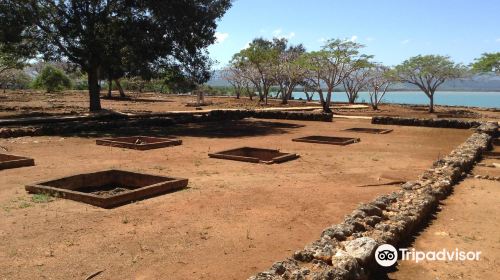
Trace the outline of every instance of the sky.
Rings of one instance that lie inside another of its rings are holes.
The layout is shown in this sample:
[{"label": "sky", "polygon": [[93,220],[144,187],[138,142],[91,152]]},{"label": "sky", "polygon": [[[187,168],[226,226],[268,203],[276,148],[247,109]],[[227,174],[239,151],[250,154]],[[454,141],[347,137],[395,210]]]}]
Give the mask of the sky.
[{"label": "sky", "polygon": [[274,37],[287,37],[291,44],[303,44],[307,50],[318,50],[327,39],[337,38],[353,40],[364,45],[364,53],[374,55],[374,61],[391,66],[399,64],[411,56],[430,54],[448,55],[457,62],[468,64],[485,52],[500,52],[500,0],[328,0],[236,0],[219,22],[216,34],[217,42],[208,49],[212,59],[216,60],[215,68],[220,68],[226,65],[234,54],[247,46],[252,39],[259,37],[270,39]]}]

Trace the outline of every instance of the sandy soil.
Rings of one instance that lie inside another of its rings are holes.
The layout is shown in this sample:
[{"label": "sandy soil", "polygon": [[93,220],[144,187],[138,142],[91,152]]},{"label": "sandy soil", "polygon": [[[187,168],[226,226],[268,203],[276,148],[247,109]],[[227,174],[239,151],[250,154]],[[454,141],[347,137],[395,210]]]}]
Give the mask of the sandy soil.
[{"label": "sandy soil", "polygon": [[[88,112],[88,93],[84,91],[71,91],[49,94],[41,92],[15,92],[0,93],[0,118],[20,116],[35,116],[51,114],[79,114]],[[124,100],[116,99],[102,100],[102,107],[105,109],[131,113],[162,112],[180,110],[194,110],[194,107],[187,107],[186,104],[197,99],[193,96],[182,96],[153,93],[128,93],[130,99]],[[467,119],[477,119],[500,120],[500,111],[496,112],[481,110],[456,107],[445,107],[435,106],[436,114],[428,114],[426,106],[411,107],[398,105],[381,105],[379,111],[374,111],[370,108],[362,109],[334,109],[336,114],[347,115],[382,116],[429,117],[437,117],[437,114],[450,113],[456,114],[458,110],[459,117]],[[238,100],[233,97],[206,97],[206,101],[211,101],[213,105],[203,106],[204,109],[233,108],[248,108],[285,107],[320,106],[319,102],[309,102],[294,100],[287,105],[282,105],[279,100],[270,99],[268,105],[258,104],[256,99],[252,101],[247,98],[242,98]]]},{"label": "sandy soil", "polygon": [[[441,210],[437,215],[437,219],[433,220],[417,237],[414,243],[409,246],[421,251],[437,251],[445,249],[452,251],[457,248],[463,251],[481,251],[480,261],[426,261],[417,263],[409,261],[399,261],[398,270],[388,275],[388,279],[423,279],[427,280],[466,279],[497,279],[500,272],[500,219],[498,215],[498,207],[500,203],[500,182],[474,179],[466,179],[454,188],[454,193],[442,202]],[[500,168],[478,167],[473,170],[474,174],[500,176]]]},{"label": "sandy soil", "polygon": [[[166,128],[157,136],[176,136],[183,140],[184,145],[149,151],[137,151],[95,145],[95,138],[73,137],[26,137],[0,140],[0,144],[11,153],[35,158],[36,166],[0,171],[0,279],[83,279],[94,272],[104,270],[96,279],[245,279],[255,273],[266,269],[274,262],[290,256],[293,251],[318,238],[322,229],[341,220],[361,202],[371,201],[377,195],[394,191],[399,186],[358,187],[362,185],[414,179],[435,160],[448,153],[470,135],[472,131],[464,130],[382,126],[395,129],[392,133],[383,135],[361,134],[341,130],[352,127],[374,127],[366,120],[337,120],[332,123],[249,119],[237,122],[196,124]],[[184,190],[107,210],[64,199],[37,203],[24,190],[24,184],[109,168],[189,178],[189,187]],[[282,164],[266,165],[207,158],[207,153],[246,145],[256,147],[275,148],[300,154],[301,158]],[[291,142],[292,138],[317,134],[331,136],[352,136],[361,138],[361,143],[345,146],[336,146]]]}]

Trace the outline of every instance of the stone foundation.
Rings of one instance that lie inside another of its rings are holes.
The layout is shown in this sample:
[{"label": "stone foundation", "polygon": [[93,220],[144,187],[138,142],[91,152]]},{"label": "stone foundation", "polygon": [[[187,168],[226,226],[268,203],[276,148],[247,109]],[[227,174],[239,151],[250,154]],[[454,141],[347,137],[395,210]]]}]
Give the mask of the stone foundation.
[{"label": "stone foundation", "polygon": [[416,126],[430,127],[447,128],[466,129],[478,127],[482,124],[478,121],[459,120],[453,119],[428,119],[414,118],[392,117],[383,117],[377,116],[372,118],[372,124],[393,125]]}]

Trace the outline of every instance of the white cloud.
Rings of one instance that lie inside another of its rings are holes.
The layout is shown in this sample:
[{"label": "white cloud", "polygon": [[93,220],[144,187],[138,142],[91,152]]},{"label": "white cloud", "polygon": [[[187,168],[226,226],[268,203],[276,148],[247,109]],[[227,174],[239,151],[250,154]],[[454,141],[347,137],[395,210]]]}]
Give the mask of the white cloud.
[{"label": "white cloud", "polygon": [[290,39],[294,37],[295,37],[296,34],[293,32],[291,32],[287,34],[283,34],[283,30],[280,28],[276,29],[272,32],[272,33],[274,37],[281,39]]},{"label": "white cloud", "polygon": [[401,44],[405,45],[410,43],[411,41],[411,39],[406,39],[402,41],[401,40]]},{"label": "white cloud", "polygon": [[364,39],[368,42],[374,41],[376,39],[372,37],[367,37]]},{"label": "white cloud", "polygon": [[358,39],[358,36],[357,35],[353,35],[349,40],[349,41],[354,42]]},{"label": "white cloud", "polygon": [[214,43],[219,44],[225,41],[229,36],[229,34],[228,33],[220,32],[215,32],[216,42]]},{"label": "white cloud", "polygon": [[322,43],[326,42],[328,40],[326,38],[322,37],[318,39],[317,42]]},{"label": "white cloud", "polygon": [[500,42],[500,38],[498,38],[494,41],[499,42]]}]

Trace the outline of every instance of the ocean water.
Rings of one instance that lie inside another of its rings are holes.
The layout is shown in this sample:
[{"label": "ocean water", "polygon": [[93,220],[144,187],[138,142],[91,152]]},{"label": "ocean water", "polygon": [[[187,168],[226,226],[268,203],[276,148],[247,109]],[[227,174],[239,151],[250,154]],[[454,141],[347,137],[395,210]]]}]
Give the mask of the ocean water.
[{"label": "ocean water", "polygon": [[[456,92],[445,91],[441,92],[436,92],[434,98],[434,105],[469,106],[491,108],[500,108],[500,92]],[[382,101],[384,103],[418,104],[429,105],[429,99],[423,92],[411,91],[393,91],[391,92],[387,92]],[[348,102],[347,95],[343,92],[335,92],[332,98],[333,102]],[[369,102],[370,98],[368,92],[360,92],[358,98],[357,102]],[[294,92],[292,96],[296,99],[301,98],[305,100],[307,96],[302,92]],[[316,92],[313,100],[319,100],[319,96]]]}]

